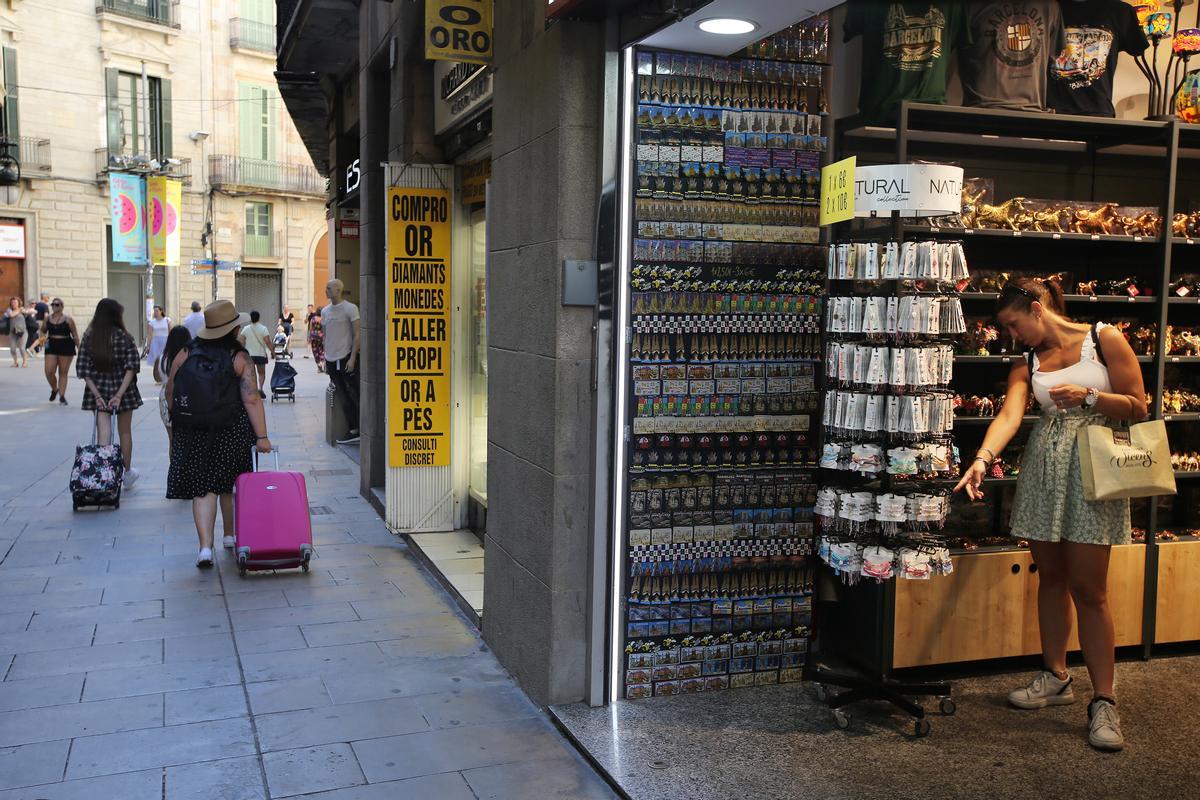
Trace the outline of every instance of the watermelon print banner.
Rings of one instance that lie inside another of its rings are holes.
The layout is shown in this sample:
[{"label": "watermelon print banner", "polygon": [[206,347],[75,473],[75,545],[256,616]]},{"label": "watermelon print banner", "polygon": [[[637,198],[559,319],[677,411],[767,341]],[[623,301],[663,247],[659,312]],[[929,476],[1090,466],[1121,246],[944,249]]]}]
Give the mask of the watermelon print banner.
[{"label": "watermelon print banner", "polygon": [[109,172],[109,184],[112,221],[112,256],[114,261],[142,265],[148,263],[147,242],[145,219],[145,184],[142,177],[125,173]]},{"label": "watermelon print banner", "polygon": [[180,248],[181,238],[179,222],[182,193],[182,185],[180,181],[158,176],[147,178],[147,223],[149,227],[149,242],[150,260],[152,264],[172,267],[180,265]]}]

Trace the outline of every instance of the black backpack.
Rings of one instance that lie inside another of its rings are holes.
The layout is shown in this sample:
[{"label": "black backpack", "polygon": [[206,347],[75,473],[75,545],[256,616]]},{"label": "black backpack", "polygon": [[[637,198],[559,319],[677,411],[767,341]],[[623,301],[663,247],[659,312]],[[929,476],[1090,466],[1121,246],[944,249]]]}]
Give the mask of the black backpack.
[{"label": "black backpack", "polygon": [[226,347],[209,345],[197,339],[192,345],[187,358],[180,367],[174,378],[171,415],[172,425],[195,429],[214,430],[225,428],[234,422],[242,402],[231,353]]}]

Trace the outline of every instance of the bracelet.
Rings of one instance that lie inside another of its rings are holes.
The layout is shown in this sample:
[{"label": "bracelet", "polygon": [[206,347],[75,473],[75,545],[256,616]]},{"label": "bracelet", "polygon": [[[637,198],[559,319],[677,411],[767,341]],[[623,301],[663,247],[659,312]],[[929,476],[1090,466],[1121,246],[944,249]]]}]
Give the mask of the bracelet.
[{"label": "bracelet", "polygon": [[268,439],[270,438],[266,435],[262,435],[264,436],[258,436],[257,435],[256,440],[261,440]]},{"label": "bracelet", "polygon": [[992,460],[996,459],[996,454],[989,449],[984,447],[980,447],[977,452],[987,452]]},{"label": "bracelet", "polygon": [[990,468],[992,462],[989,461],[980,456],[976,456],[973,462],[975,461],[979,461],[984,463],[986,467]]}]

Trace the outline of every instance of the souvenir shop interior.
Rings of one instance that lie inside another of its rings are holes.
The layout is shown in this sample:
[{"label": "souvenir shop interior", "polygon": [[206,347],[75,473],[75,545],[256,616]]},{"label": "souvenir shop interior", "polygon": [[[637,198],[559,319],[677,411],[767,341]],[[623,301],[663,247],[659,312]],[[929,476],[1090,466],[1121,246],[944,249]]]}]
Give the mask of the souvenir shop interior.
[{"label": "souvenir shop interior", "polygon": [[[1151,417],[1167,423],[1177,494],[1131,500],[1132,544],[1114,547],[1108,580],[1125,703],[1150,702],[1143,682],[1173,681],[1196,666],[1200,589],[1200,188],[1199,76],[1187,63],[1200,49],[1200,2],[1137,8],[1117,0],[996,3],[850,3],[764,28],[753,15],[772,4],[710,3],[754,27],[739,37],[710,34],[715,9],[706,6],[623,52],[622,190],[614,349],[615,455],[609,706],[555,706],[557,723],[627,797],[896,797],[890,763],[921,777],[923,797],[966,796],[1007,759],[1048,760],[1065,791],[1108,790],[1088,764],[1083,721],[1032,724],[1005,707],[1004,696],[1038,668],[1037,569],[1027,543],[1008,534],[1025,439],[1039,412],[1030,405],[1017,438],[990,466],[980,502],[951,491],[1002,405],[1009,369],[1027,358],[994,319],[995,302],[1006,280],[1027,274],[1060,282],[1071,319],[1112,323],[1130,340],[1143,374]],[[952,205],[911,207],[822,226],[822,166],[853,156],[857,167],[909,165],[907,174],[949,180]],[[1134,787],[1184,780],[1178,769],[1146,753],[1116,771]],[[1188,724],[1158,705],[1157,732]],[[1081,763],[1065,768],[1048,754],[1077,749]],[[1047,787],[1023,774],[1011,795]]]}]

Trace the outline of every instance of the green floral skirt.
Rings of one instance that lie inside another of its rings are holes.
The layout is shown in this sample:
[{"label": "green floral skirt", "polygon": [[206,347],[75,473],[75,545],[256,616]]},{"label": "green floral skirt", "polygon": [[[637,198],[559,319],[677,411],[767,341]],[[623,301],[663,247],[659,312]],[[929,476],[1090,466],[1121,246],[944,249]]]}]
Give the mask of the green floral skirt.
[{"label": "green floral skirt", "polygon": [[1128,544],[1130,540],[1130,505],[1128,500],[1089,501],[1084,498],[1076,432],[1084,425],[1113,425],[1107,417],[1078,409],[1071,409],[1061,413],[1043,414],[1031,433],[1021,461],[1011,518],[1011,535],[1016,538],[1048,542],[1064,541],[1087,544],[1110,545]]}]

